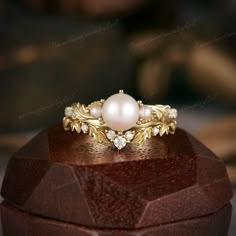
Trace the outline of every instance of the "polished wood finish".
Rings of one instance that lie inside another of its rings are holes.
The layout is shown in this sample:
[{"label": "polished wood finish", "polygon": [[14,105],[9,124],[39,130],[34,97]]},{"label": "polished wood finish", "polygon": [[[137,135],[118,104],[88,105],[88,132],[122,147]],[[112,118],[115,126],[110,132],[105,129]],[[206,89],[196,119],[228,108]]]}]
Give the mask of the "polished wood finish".
[{"label": "polished wood finish", "polygon": [[18,235],[23,236],[92,236],[101,236],[189,236],[187,235],[196,236],[227,236],[229,227],[232,209],[231,205],[229,204],[215,213],[210,215],[193,219],[165,224],[157,226],[134,230],[122,229],[110,229],[88,228],[81,226],[71,224],[35,216],[19,210],[5,203],[3,203],[0,207],[2,218],[2,225],[4,236],[14,236]]},{"label": "polished wood finish", "polygon": [[110,229],[130,229],[130,230],[199,217],[213,213],[217,211],[228,203],[232,196],[231,186],[224,165],[211,151],[190,135],[181,129],[177,129],[176,134],[163,137],[157,137],[147,140],[143,145],[129,145],[124,149],[119,151],[112,146],[106,146],[99,144],[87,135],[65,132],[61,125],[56,125],[40,133],[14,155],[8,166],[2,188],[2,195],[9,204],[21,210],[32,214],[78,225]]}]

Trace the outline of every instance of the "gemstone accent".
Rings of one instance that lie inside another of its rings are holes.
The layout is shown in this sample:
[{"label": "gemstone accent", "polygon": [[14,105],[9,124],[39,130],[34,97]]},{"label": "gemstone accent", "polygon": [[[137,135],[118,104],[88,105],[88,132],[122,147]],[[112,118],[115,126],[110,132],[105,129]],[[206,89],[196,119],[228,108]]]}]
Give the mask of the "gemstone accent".
[{"label": "gemstone accent", "polygon": [[141,107],[140,110],[140,117],[144,119],[147,119],[151,117],[152,113],[152,109],[149,107],[145,105]]},{"label": "gemstone accent", "polygon": [[99,106],[95,106],[91,108],[90,113],[94,118],[100,118],[102,114],[102,107],[98,105]]},{"label": "gemstone accent", "polygon": [[131,131],[127,131],[125,134],[125,137],[127,141],[131,141],[134,137],[135,134]]},{"label": "gemstone accent", "polygon": [[120,150],[125,147],[127,142],[125,138],[122,136],[117,136],[114,140],[114,145]]},{"label": "gemstone accent", "polygon": [[70,117],[72,117],[74,113],[73,114],[73,110],[72,107],[66,107],[65,110],[65,116]]},{"label": "gemstone accent", "polygon": [[154,127],[153,126],[152,131],[153,136],[156,136],[159,132],[159,128],[158,127]]},{"label": "gemstone accent", "polygon": [[85,124],[82,124],[81,129],[83,132],[83,133],[87,133],[89,128],[87,124],[83,123]]},{"label": "gemstone accent", "polygon": [[114,139],[116,135],[115,131],[111,130],[110,130],[108,131],[107,131],[106,135],[109,140],[114,140]]},{"label": "gemstone accent", "polygon": [[178,114],[177,115],[177,110],[175,109],[168,109],[168,117],[171,119],[176,119]]}]

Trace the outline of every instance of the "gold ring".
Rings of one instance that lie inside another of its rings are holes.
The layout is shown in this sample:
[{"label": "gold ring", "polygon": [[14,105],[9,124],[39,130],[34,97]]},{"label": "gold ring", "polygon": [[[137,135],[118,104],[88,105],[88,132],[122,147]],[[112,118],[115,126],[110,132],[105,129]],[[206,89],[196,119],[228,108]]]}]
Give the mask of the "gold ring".
[{"label": "gold ring", "polygon": [[177,110],[167,105],[145,105],[140,101],[136,101],[134,98],[120,90],[119,93],[112,95],[107,99],[93,102],[87,106],[79,103],[73,103],[72,105],[65,108],[65,115],[63,119],[63,126],[66,131],[68,130],[75,131],[78,133],[82,132],[91,136],[101,143],[108,144],[113,143],[119,150],[125,147],[127,143],[141,143],[153,136],[168,134],[174,134],[176,127]]}]

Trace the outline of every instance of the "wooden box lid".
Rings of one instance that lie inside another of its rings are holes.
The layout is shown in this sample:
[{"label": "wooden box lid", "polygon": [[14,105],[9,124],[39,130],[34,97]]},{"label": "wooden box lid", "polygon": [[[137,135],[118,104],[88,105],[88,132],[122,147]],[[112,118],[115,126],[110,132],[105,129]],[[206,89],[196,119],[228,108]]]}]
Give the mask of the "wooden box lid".
[{"label": "wooden box lid", "polygon": [[183,130],[177,129],[176,134],[152,138],[141,145],[129,145],[120,151],[116,150],[112,145],[108,147],[98,143],[86,135],[79,135],[73,132],[65,132],[61,125],[56,125],[40,133],[14,155],[8,165],[2,188],[2,195],[7,203],[20,210],[51,219],[91,227],[118,229],[135,229],[189,219],[214,213],[228,203],[232,196],[232,190],[224,164],[209,149]]}]

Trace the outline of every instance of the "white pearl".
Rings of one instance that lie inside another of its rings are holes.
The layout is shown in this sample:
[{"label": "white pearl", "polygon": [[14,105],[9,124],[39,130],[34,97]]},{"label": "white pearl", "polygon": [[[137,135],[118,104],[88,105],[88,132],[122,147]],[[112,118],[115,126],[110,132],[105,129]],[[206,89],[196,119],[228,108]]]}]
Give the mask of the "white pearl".
[{"label": "white pearl", "polygon": [[140,112],[140,117],[144,119],[146,119],[150,118],[150,117],[152,113],[152,112],[151,108],[145,105],[141,107]]},{"label": "white pearl", "polygon": [[99,106],[95,106],[90,109],[90,114],[95,118],[100,118],[102,114],[102,110],[101,106],[97,105]]},{"label": "white pearl", "polygon": [[102,115],[103,119],[107,125],[109,127],[114,130],[118,131],[122,131],[127,130],[134,126],[138,120],[139,118],[139,107],[136,101],[130,96],[126,94],[121,93],[110,96],[104,103],[102,109]]}]

